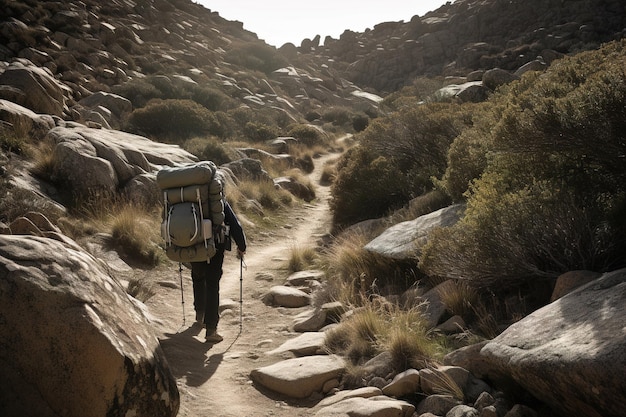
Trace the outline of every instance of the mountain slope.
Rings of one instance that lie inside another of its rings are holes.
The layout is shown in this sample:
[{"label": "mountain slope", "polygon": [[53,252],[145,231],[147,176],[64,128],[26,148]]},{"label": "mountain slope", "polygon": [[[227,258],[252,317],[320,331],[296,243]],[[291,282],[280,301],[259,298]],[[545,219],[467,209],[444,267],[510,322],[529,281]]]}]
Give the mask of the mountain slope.
[{"label": "mountain slope", "polygon": [[574,0],[570,1],[552,0],[457,0],[421,17],[415,15],[410,22],[384,22],[363,33],[345,31],[339,39],[325,38],[323,46],[319,46],[319,40],[305,41],[299,49],[301,53],[315,56],[326,61],[348,79],[363,87],[369,87],[381,92],[393,92],[420,76],[464,76],[475,70],[485,70],[497,67],[512,71],[541,55],[547,63],[561,54],[569,54],[596,48],[602,43],[623,37],[626,26],[626,4],[619,0]]}]

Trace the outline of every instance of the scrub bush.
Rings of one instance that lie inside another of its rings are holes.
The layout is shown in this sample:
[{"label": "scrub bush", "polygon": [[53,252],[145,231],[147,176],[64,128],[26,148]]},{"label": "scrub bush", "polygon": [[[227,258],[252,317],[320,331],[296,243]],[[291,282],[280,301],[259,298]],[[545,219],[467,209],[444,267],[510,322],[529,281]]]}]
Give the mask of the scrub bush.
[{"label": "scrub bush", "polygon": [[130,130],[163,139],[169,139],[173,138],[184,139],[197,135],[210,134],[219,135],[221,133],[219,124],[212,112],[199,104],[190,100],[169,99],[167,100],[153,100],[144,107],[133,111],[130,115],[128,121]]}]

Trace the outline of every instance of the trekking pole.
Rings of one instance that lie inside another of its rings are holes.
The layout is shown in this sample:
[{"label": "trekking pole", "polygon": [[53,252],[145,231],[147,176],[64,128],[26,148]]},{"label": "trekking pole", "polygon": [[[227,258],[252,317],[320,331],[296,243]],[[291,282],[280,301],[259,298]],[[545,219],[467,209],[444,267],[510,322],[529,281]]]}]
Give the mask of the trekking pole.
[{"label": "trekking pole", "polygon": [[182,275],[183,267],[182,263],[179,262],[179,275],[180,279],[181,295],[181,300],[183,316],[183,325],[184,327],[186,323],[185,318],[185,309],[184,296],[183,283],[183,279]]},{"label": "trekking pole", "polygon": [[243,320],[242,316],[243,296],[242,297],[243,291],[243,255],[241,255],[240,260],[240,316],[239,333],[243,332],[242,331],[242,324]]}]

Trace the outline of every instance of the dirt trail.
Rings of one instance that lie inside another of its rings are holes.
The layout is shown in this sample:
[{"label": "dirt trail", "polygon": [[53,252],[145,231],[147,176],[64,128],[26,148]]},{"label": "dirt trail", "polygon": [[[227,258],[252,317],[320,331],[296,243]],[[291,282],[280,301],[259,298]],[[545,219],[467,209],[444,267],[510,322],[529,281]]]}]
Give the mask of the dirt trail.
[{"label": "dirt trail", "polygon": [[[298,334],[290,331],[294,316],[304,310],[268,307],[260,299],[273,285],[282,285],[287,274],[283,269],[293,246],[312,246],[321,234],[327,233],[330,223],[329,201],[330,193],[329,188],[318,184],[326,160],[337,158],[337,154],[329,154],[315,160],[315,169],[309,176],[316,188],[316,201],[294,209],[290,223],[266,237],[250,241],[244,263],[248,266],[242,271],[243,303],[239,304],[240,286],[240,264],[233,251],[226,254],[220,296],[221,300],[231,300],[235,307],[223,313],[218,330],[224,337],[224,341],[213,346],[204,343],[205,330],[194,326],[193,298],[190,271],[186,268],[182,271],[184,294],[185,326],[183,323],[183,314],[178,267],[173,264],[154,273],[151,278],[159,283],[157,294],[146,302],[157,324],[156,330],[173,373],[176,378],[181,396],[180,417],[258,417],[267,416],[284,417],[307,416],[309,403],[292,401],[254,386],[249,378],[251,370],[277,362],[283,358],[265,354]],[[242,306],[243,327],[240,333],[240,306]]]}]

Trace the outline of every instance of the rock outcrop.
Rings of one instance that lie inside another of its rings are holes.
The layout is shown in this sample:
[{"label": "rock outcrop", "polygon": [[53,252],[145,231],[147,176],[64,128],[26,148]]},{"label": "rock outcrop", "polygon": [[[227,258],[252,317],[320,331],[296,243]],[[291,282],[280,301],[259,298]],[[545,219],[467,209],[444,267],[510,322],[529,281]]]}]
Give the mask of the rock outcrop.
[{"label": "rock outcrop", "polygon": [[0,415],[39,415],[44,416],[71,415],[88,417],[142,415],[174,417],[178,412],[179,396],[176,384],[152,327],[145,306],[125,293],[125,289],[105,272],[89,254],[60,241],[37,236],[0,235],[0,338],[4,341],[0,353],[0,370],[4,385],[0,393]]},{"label": "rock outcrop", "polygon": [[622,1],[575,0],[566,2],[557,0],[505,1],[456,0],[422,16],[406,16],[409,21],[383,22],[360,34],[347,30],[337,39],[327,37],[322,47],[303,44],[298,50],[306,56],[325,56],[331,68],[363,88],[372,88],[377,91],[392,92],[422,76],[457,75],[466,76],[475,71],[499,68],[512,74],[531,62],[534,69],[538,69],[537,62],[548,64],[562,55],[599,47],[602,43],[625,37],[626,15]]},{"label": "rock outcrop", "polygon": [[399,260],[408,259],[413,259],[420,253],[421,249],[428,239],[428,234],[433,228],[451,226],[461,218],[465,208],[464,205],[460,204],[441,209],[413,220],[400,223],[391,227],[367,244],[364,249],[370,252],[383,257]]},{"label": "rock outcrop", "polygon": [[[68,122],[49,131],[47,137],[54,145],[54,165],[52,169],[52,179],[67,186],[77,196],[87,196],[91,193],[103,192],[113,195],[120,191],[127,185],[137,181],[143,184],[147,174],[152,174],[161,167],[194,162],[197,158],[177,146],[152,141],[144,137],[115,130],[91,128],[75,123]],[[150,186],[136,188],[133,196],[148,200],[160,195],[153,177]],[[136,195],[137,191],[143,192],[143,197]]]},{"label": "rock outcrop", "polygon": [[622,269],[604,275],[538,310],[511,326],[496,338],[481,345],[454,352],[447,357],[446,362],[465,367],[475,375],[497,381],[507,381],[522,388],[561,414],[593,417],[622,415],[626,405],[626,383],[623,377],[626,365],[626,270]]}]

